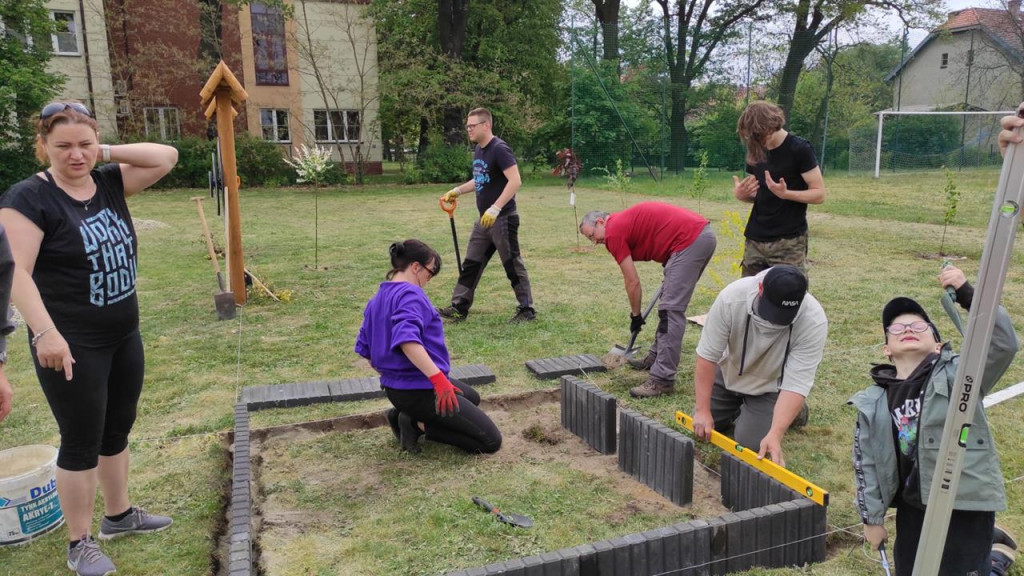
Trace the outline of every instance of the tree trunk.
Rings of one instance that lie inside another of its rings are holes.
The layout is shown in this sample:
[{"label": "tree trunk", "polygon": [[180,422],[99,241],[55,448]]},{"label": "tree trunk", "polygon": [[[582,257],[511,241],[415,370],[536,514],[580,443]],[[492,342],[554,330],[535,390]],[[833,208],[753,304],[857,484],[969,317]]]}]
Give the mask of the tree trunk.
[{"label": "tree trunk", "polygon": [[419,158],[424,154],[429,143],[428,132],[429,134],[429,122],[427,117],[422,116],[420,120],[419,140],[417,146],[417,154]]},{"label": "tree trunk", "polygon": [[618,62],[619,58],[619,22],[620,0],[592,0],[595,7],[595,14],[601,26],[603,42],[603,59],[607,61],[613,61]]},{"label": "tree trunk", "polygon": [[813,49],[815,44],[813,32],[808,30],[796,31],[790,45],[780,82],[778,105],[785,113],[788,127],[790,113],[795,99],[795,94],[799,78],[802,72],[805,59]]},{"label": "tree trunk", "polygon": [[674,86],[672,92],[670,134],[669,156],[667,162],[668,168],[679,172],[685,170],[689,135],[684,120],[687,110],[687,103],[688,89],[678,86]]},{"label": "tree trunk", "polygon": [[[469,0],[438,0],[439,38],[443,54],[455,61],[461,61],[466,37],[466,30],[469,13]],[[446,106],[443,113],[443,139],[445,144],[449,146],[456,146],[464,142],[465,136],[463,110],[455,106]]]}]

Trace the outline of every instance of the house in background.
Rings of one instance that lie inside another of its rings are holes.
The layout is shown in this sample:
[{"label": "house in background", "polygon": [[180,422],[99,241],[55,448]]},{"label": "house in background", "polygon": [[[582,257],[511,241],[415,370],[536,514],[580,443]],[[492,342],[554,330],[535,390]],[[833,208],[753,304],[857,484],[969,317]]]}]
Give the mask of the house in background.
[{"label": "house in background", "polygon": [[50,71],[62,74],[66,79],[62,98],[68,100],[78,100],[86,104],[95,114],[101,135],[105,139],[116,139],[118,134],[113,103],[113,93],[105,14],[102,0],[52,0],[46,4],[51,17],[57,24],[57,32],[51,35],[53,55],[48,65]]},{"label": "house in background", "polygon": [[970,110],[989,111],[1014,110],[1024,98],[1024,26],[1020,15],[1021,0],[1008,0],[1005,9],[971,8],[950,12],[945,23],[933,30],[885,79],[893,85],[893,110]]},{"label": "house in background", "polygon": [[344,161],[351,171],[357,154],[366,173],[381,173],[381,151],[378,121],[376,41],[372,20],[365,17],[367,0],[294,0],[295,19],[286,19],[280,10],[257,2],[239,5],[221,0],[51,0],[46,4],[53,18],[68,23],[53,37],[55,55],[49,66],[68,77],[62,98],[82,100],[95,111],[104,139],[144,139],[170,141],[186,136],[208,137],[213,134],[200,106],[199,90],[221,58],[235,73],[250,96],[235,119],[236,130],[280,144],[283,154],[291,156],[301,143],[331,147],[335,161]]}]

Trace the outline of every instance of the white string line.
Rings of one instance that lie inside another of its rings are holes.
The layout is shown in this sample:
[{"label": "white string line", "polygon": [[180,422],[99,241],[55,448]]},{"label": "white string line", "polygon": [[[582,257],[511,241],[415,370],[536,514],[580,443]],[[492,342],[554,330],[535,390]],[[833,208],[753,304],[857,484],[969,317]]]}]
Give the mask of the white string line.
[{"label": "white string line", "polygon": [[716,559],[700,564],[693,565],[652,575],[653,576],[666,576],[683,572],[697,569],[733,559],[769,551],[776,549],[794,545],[819,538],[824,538],[831,534],[838,532],[849,532],[849,529],[861,525],[855,524],[844,528],[839,527],[821,534],[815,535],[770,547]]}]

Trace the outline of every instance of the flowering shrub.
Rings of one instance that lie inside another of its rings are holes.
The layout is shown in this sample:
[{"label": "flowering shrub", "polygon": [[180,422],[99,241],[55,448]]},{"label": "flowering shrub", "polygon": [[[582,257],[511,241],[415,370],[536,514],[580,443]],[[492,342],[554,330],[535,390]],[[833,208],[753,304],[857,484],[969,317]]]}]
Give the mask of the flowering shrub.
[{"label": "flowering shrub", "polygon": [[317,146],[310,148],[303,144],[294,160],[285,159],[286,163],[295,169],[298,176],[297,182],[302,183],[308,182],[316,186],[320,185],[325,179],[329,170],[334,166],[331,160],[331,150]]}]

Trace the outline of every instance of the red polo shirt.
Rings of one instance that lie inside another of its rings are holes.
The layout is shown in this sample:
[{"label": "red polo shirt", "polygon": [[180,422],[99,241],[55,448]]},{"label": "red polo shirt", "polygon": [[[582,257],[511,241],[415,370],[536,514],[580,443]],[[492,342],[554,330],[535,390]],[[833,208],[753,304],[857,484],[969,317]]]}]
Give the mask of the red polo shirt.
[{"label": "red polo shirt", "polygon": [[634,261],[655,261],[665,265],[673,253],[683,250],[690,246],[708,223],[707,219],[682,207],[660,202],[642,202],[623,211],[609,215],[605,224],[605,246],[619,264],[630,255]]}]

